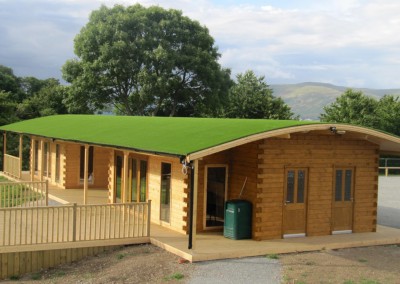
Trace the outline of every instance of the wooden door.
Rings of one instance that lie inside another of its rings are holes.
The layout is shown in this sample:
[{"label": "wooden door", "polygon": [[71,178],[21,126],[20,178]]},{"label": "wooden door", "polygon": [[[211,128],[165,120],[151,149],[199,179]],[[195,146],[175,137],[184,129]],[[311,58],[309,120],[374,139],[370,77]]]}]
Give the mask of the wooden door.
[{"label": "wooden door", "polygon": [[352,231],[353,225],[353,199],[354,191],[354,168],[335,168],[334,173],[333,199],[332,214],[332,231]]},{"label": "wooden door", "polygon": [[292,168],[290,169],[286,169],[285,174],[285,185],[283,205],[283,235],[300,234],[306,234],[306,217],[307,195],[307,178],[308,172],[306,168]]}]

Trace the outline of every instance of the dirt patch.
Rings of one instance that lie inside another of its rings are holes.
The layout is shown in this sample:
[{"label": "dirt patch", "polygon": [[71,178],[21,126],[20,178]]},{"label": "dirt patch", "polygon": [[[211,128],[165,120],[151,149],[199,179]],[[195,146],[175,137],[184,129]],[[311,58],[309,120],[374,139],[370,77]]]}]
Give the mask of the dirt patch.
[{"label": "dirt patch", "polygon": [[[81,261],[36,273],[23,276],[19,281],[7,281],[7,283],[120,283],[188,283],[196,268],[196,264],[181,263],[180,258],[157,247],[150,245],[136,245],[125,247],[115,250],[102,253],[97,256],[85,258]],[[283,270],[283,283],[312,283],[369,284],[396,284],[400,283],[400,245],[392,245],[390,246],[382,246],[336,250],[327,250],[316,252],[291,254],[274,256],[281,262]],[[248,283],[255,283],[249,276]],[[213,279],[217,282],[222,279]]]},{"label": "dirt patch", "polygon": [[[161,249],[152,245],[136,245],[125,247],[115,250],[102,253],[96,256],[90,257],[74,263],[64,265],[38,273],[26,275],[17,282],[18,283],[120,283],[185,283],[192,269],[192,264],[188,263],[181,263],[180,258]],[[17,281],[9,281],[13,284]]]},{"label": "dirt patch", "polygon": [[353,284],[364,284],[391,283],[395,284],[400,283],[400,245],[392,245],[388,246],[382,246],[323,251],[317,252],[281,255],[280,258],[283,268],[283,274],[284,283],[330,283]]}]

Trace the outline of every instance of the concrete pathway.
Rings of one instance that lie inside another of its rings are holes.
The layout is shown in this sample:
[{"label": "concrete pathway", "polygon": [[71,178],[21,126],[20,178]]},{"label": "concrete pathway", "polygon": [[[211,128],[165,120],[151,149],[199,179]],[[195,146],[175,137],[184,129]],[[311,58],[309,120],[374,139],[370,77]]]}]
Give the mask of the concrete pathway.
[{"label": "concrete pathway", "polygon": [[378,224],[392,227],[396,228],[400,228],[400,176],[390,176],[386,177],[381,175],[379,178],[378,211]]},{"label": "concrete pathway", "polygon": [[249,257],[251,258],[231,259],[227,260],[209,261],[199,263],[195,263],[195,269],[188,283],[193,284],[235,284],[250,283],[277,284],[281,283],[282,267],[278,260],[270,259],[266,257]]}]

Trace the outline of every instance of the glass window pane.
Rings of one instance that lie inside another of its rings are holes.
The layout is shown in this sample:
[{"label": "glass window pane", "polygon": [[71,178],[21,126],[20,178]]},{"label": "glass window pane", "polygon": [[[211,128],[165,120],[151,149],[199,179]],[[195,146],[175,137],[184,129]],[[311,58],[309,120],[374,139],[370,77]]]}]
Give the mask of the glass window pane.
[{"label": "glass window pane", "polygon": [[136,159],[132,159],[131,162],[131,201],[134,202],[138,202],[137,197],[137,161]]},{"label": "glass window pane", "polygon": [[120,202],[121,198],[121,194],[122,178],[123,159],[123,157],[121,156],[116,156],[116,174],[115,172],[116,178],[116,182],[115,186],[116,190],[116,202]]},{"label": "glass window pane", "polygon": [[286,203],[294,203],[294,188],[295,176],[295,172],[293,171],[288,171],[287,176],[287,186],[286,199]]},{"label": "glass window pane", "polygon": [[304,199],[305,183],[305,171],[303,170],[299,170],[298,172],[298,176],[297,193],[297,203],[304,203]]},{"label": "glass window pane", "polygon": [[335,201],[342,201],[342,170],[336,170],[335,190]]},{"label": "glass window pane", "polygon": [[209,227],[223,226],[224,222],[225,191],[226,181],[226,167],[209,167],[207,170],[207,194],[206,217],[206,226]]},{"label": "glass window pane", "polygon": [[170,217],[170,197],[171,175],[171,164],[166,163],[162,163],[161,172],[161,190],[160,195],[161,193],[160,199],[161,197],[160,208],[160,219],[164,221],[169,222]]},{"label": "glass window pane", "polygon": [[140,202],[146,202],[146,198],[147,180],[147,161],[140,161]]},{"label": "glass window pane", "polygon": [[352,193],[352,170],[346,170],[345,173],[345,185],[344,200],[346,201],[350,201],[352,197],[351,195]]},{"label": "glass window pane", "polygon": [[60,181],[60,145],[58,144],[56,144],[56,165],[55,165],[56,167],[55,172],[56,170],[55,177],[56,182],[58,182]]}]

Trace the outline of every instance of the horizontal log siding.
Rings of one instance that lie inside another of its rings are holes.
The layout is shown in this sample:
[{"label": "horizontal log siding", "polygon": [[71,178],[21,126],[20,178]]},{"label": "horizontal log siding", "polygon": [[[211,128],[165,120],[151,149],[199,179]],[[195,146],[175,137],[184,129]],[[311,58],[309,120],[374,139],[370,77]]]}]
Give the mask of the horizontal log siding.
[{"label": "horizontal log siding", "polygon": [[[182,165],[178,158],[164,157],[149,156],[148,163],[148,199],[152,200],[151,221],[155,223],[182,233],[186,233],[187,227],[186,221],[187,223],[188,179],[182,172]],[[170,208],[170,222],[168,223],[160,220],[160,209],[161,171],[161,163],[171,163],[171,185]]]},{"label": "horizontal log siding", "polygon": [[249,201],[253,204],[252,229],[252,235],[255,236],[255,231],[256,227],[255,223],[256,217],[255,213],[256,211],[257,185],[258,177],[257,175],[258,171],[257,166],[260,142],[253,142],[233,149],[230,151],[231,157],[229,175],[230,177],[228,185],[228,199],[235,199],[239,198],[244,182],[247,179],[240,199],[244,199]]},{"label": "horizontal log siding", "polygon": [[255,227],[255,204],[257,196],[257,170],[258,154],[261,152],[258,145],[262,142],[253,142],[226,151],[208,156],[199,161],[198,190],[197,227],[197,231],[204,231],[205,192],[205,166],[219,164],[224,165],[228,165],[228,184],[227,199],[238,199],[246,177],[248,178],[244,189],[241,198],[249,201],[253,203],[253,232]]},{"label": "horizontal log siding", "polygon": [[[66,143],[65,146],[65,178],[64,185],[66,189],[71,188],[83,188],[83,182],[80,182],[80,144]],[[109,161],[111,149],[100,147],[94,146],[93,159],[93,183],[89,183],[88,188],[106,189],[108,188],[109,170]]]},{"label": "horizontal log siding", "polygon": [[266,139],[259,146],[261,153],[259,154],[258,185],[255,232],[253,238],[260,240],[265,239],[274,239],[282,237],[282,213],[284,186],[284,167],[305,167],[309,168],[308,177],[307,236],[326,235],[331,234],[331,227],[334,167],[355,167],[355,186],[354,221],[353,232],[368,232],[376,230],[377,193],[378,170],[378,146],[367,141],[346,139],[346,136],[332,135],[292,134],[290,139],[280,139],[276,138]]},{"label": "horizontal log siding", "polygon": [[[196,230],[200,232],[205,230],[204,222],[205,214],[205,165],[225,164],[229,166],[230,160],[230,154],[228,150],[223,152],[217,153],[203,158],[203,159],[198,161],[198,189],[197,212],[197,219]],[[228,181],[228,189],[229,187],[229,179]],[[229,173],[228,180],[230,176]]]}]

